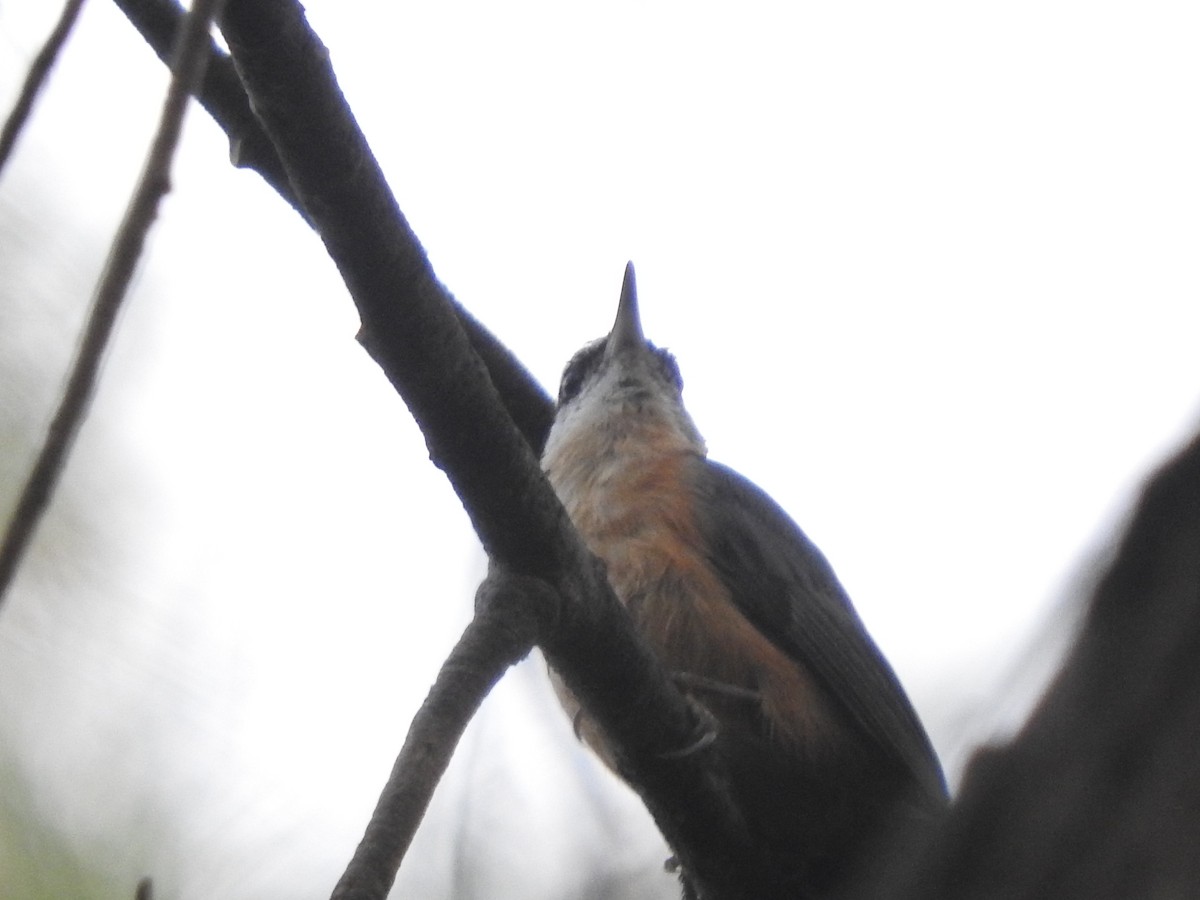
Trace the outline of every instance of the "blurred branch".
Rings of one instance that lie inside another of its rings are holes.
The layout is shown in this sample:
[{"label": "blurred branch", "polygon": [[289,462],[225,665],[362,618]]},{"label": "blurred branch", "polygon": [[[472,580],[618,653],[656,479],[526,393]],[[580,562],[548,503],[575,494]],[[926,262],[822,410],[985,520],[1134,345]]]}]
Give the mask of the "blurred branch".
[{"label": "blurred branch", "polygon": [[57,484],[70,449],[94,394],[100,365],[158,205],[169,188],[169,172],[188,100],[201,76],[207,59],[206,43],[213,14],[219,10],[224,0],[196,0],[181,33],[172,79],[145,166],[114,241],[96,289],[85,330],[61,400],[0,545],[0,604],[4,597]]},{"label": "blurred branch", "polygon": [[708,751],[680,758],[675,751],[692,745],[703,726],[632,625],[568,521],[527,442],[515,428],[462,329],[417,240],[400,211],[336,83],[327,53],[295,3],[231,0],[221,27],[255,110],[283,159],[289,179],[347,284],[363,322],[363,342],[405,400],[426,437],[432,460],[447,473],[491,559],[513,573],[543,580],[562,598],[556,626],[541,638],[548,659],[622,752],[621,764],[704,897],[749,897],[776,875],[761,860],[723,786],[719,757]]},{"label": "blurred branch", "polygon": [[84,0],[67,0],[57,23],[31,65],[16,102],[0,132],[0,171],[1,173],[31,112],[33,105],[47,78],[78,17]]},{"label": "blurred branch", "polygon": [[543,581],[494,573],[479,587],[475,616],[442,667],[430,693],[411,723],[408,735],[360,843],[332,895],[333,900],[385,900],[399,866],[413,838],[433,794],[466,727],[488,693],[509,667],[526,656],[546,629],[560,601]]},{"label": "blurred branch", "polygon": [[932,853],[902,879],[894,879],[872,896],[901,900],[997,900],[1020,897],[1057,897],[1066,900],[1123,900],[1130,897],[1191,897],[1200,893],[1200,713],[1200,452],[1199,435],[1150,480],[1113,561],[1095,593],[1076,647],[1030,720],[1010,746],[983,752],[973,763]]},{"label": "blurred branch", "polygon": [[135,893],[135,900],[153,900],[153,885],[151,877],[144,877],[138,881]]},{"label": "blurred branch", "polygon": [[[198,96],[199,101],[229,138],[233,164],[258,172],[276,192],[308,220],[308,213],[294,191],[274,146],[255,116],[231,58],[214,44],[209,45],[210,66]],[[439,286],[447,300],[451,304],[475,351],[484,362],[509,414],[535,451],[540,452],[553,418],[552,401],[510,350]],[[171,43],[185,12],[174,0],[113,0],[162,60],[168,61]]]}]

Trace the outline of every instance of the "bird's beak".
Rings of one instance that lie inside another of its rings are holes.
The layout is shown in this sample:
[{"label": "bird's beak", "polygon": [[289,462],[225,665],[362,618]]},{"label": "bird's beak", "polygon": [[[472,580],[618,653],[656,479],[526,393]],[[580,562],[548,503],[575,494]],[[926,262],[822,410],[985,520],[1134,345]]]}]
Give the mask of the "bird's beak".
[{"label": "bird's beak", "polygon": [[628,262],[625,271],[616,320],[608,338],[606,349],[606,355],[610,356],[624,349],[642,347],[645,343],[645,339],[640,321],[637,299],[636,282],[633,262]]}]

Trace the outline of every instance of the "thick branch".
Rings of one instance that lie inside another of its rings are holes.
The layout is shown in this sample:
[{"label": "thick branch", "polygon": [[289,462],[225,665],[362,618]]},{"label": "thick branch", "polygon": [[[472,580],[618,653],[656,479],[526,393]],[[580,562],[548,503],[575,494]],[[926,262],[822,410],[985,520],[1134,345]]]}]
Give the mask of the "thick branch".
[{"label": "thick branch", "polygon": [[974,762],[933,854],[911,876],[906,890],[897,890],[894,882],[876,894],[888,898],[976,900],[1021,897],[1059,897],[1068,900],[1195,896],[1200,886],[1200,770],[1200,576],[1200,441],[1199,437],[1151,480],[1116,556],[1097,591],[1076,648],[1034,715],[1011,746],[986,752]]},{"label": "thick branch", "polygon": [[82,340],[63,395],[33,469],[23,489],[0,548],[0,603],[11,583],[59,479],[68,454],[92,398],[104,354],[159,203],[168,190],[170,166],[178,140],[186,107],[207,62],[205,46],[213,13],[220,8],[224,0],[197,0],[182,30],[174,64],[174,74],[150,151],[142,175],[117,233],[98,284]]},{"label": "thick branch", "polygon": [[[290,204],[307,218],[307,214],[292,188],[275,148],[250,109],[250,104],[230,57],[213,45],[210,49],[210,69],[197,99],[230,138],[232,159],[236,165],[256,171]],[[552,401],[523,366],[500,341],[452,298],[448,297],[474,349],[483,361],[512,418],[534,450],[540,452],[553,417]],[[165,59],[184,10],[173,0],[114,0],[160,57]],[[329,83],[322,86],[328,91],[336,91],[336,85]]]},{"label": "thick branch", "polygon": [[546,654],[624,754],[625,768],[705,897],[752,897],[763,872],[707,754],[667,760],[673,752],[693,743],[700,724],[628,619],[578,539],[531,452],[505,411],[396,203],[334,80],[327,54],[294,3],[233,0],[222,27],[255,110],[280,153],[291,182],[347,284],[362,317],[366,345],[409,406],[425,434],[434,462],[446,471],[490,555],[515,573],[544,579],[559,593],[565,604],[558,627],[544,638]]}]

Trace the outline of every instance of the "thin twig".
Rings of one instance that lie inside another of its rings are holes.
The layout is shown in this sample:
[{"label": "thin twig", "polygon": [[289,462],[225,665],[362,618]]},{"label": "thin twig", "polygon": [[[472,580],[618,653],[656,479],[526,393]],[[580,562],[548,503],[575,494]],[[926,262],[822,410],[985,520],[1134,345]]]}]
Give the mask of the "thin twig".
[{"label": "thin twig", "polygon": [[31,112],[33,105],[47,78],[78,17],[84,0],[67,0],[58,22],[31,65],[20,94],[0,133],[0,171],[1,173]]},{"label": "thin twig", "polygon": [[169,189],[169,173],[188,100],[200,80],[207,57],[209,24],[225,0],[196,0],[181,32],[171,81],[158,127],[139,182],[116,235],[94,296],[92,307],[63,396],[0,546],[0,599],[2,603],[37,526],[49,502],[95,390],[100,365],[150,227],[156,215],[159,202]]},{"label": "thin twig", "polygon": [[478,590],[476,615],[443,665],[433,687],[412,722],[407,737],[356,852],[332,894],[333,900],[384,900],[442,776],[465,729],[486,696],[508,668],[530,652],[548,617],[559,602],[545,582],[505,574],[490,576]]}]

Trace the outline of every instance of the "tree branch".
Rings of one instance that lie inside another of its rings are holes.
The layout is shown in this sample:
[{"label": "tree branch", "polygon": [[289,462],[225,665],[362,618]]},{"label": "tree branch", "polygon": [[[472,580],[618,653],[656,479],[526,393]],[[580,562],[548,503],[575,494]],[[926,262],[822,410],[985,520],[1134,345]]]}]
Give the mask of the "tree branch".
[{"label": "tree branch", "polygon": [[1122,900],[1129,897],[1195,896],[1200,880],[1200,757],[1200,489],[1200,436],[1150,480],[1115,558],[1097,589],[1075,649],[1031,718],[1011,745],[979,754],[930,854],[899,886],[895,877],[872,896],[913,900],[976,900],[1021,897],[1059,897],[1068,900]]},{"label": "tree branch", "polygon": [[[254,170],[285,200],[302,215],[307,216],[295,195],[276,151],[251,109],[231,58],[210,39],[207,44],[208,65],[196,95],[200,104],[229,138],[231,160],[236,166]],[[174,0],[113,0],[163,62],[169,65],[176,37],[186,14],[184,8]]]},{"label": "tree branch", "polygon": [[224,0],[197,0],[182,29],[171,81],[157,131],[139,181],[113,243],[97,287],[82,340],[63,395],[31,473],[25,485],[0,546],[0,600],[1,604],[59,479],[68,454],[94,393],[101,362],[148,233],[157,212],[158,204],[169,189],[169,172],[188,101],[200,79],[207,59],[205,44],[214,11],[219,10]]},{"label": "tree branch", "polygon": [[33,105],[73,27],[83,4],[83,0],[67,0],[59,19],[47,40],[33,61],[16,102],[0,133],[0,171],[1,173],[31,112]]},{"label": "tree branch", "polygon": [[668,760],[675,750],[693,744],[701,722],[669,680],[658,659],[635,632],[593,559],[585,551],[526,442],[513,426],[397,205],[335,82],[327,53],[293,2],[232,0],[221,25],[254,109],[276,146],[292,184],[342,274],[363,320],[364,343],[404,398],[425,435],[433,461],[448,475],[490,556],[514,573],[546,580],[563,600],[558,626],[543,637],[543,650],[574,692],[624,753],[620,761],[704,897],[749,897],[770,880],[722,784],[720,760],[711,752]]},{"label": "tree branch", "polygon": [[401,862],[465,728],[489,692],[510,666],[524,658],[547,628],[560,601],[543,581],[493,572],[481,586],[477,595],[475,616],[442,667],[435,684],[411,724],[408,735],[357,850],[332,894],[333,900],[385,900]]},{"label": "tree branch", "polygon": [[[253,112],[231,58],[213,44],[209,46],[210,68],[198,96],[200,102],[230,139],[232,159],[235,165],[255,171],[307,220],[308,216],[292,187],[277,152]],[[540,452],[553,418],[552,401],[515,356],[463,307],[446,295],[476,352],[483,361],[510,415],[535,452]],[[175,0],[113,0],[164,61],[184,13]]]}]

